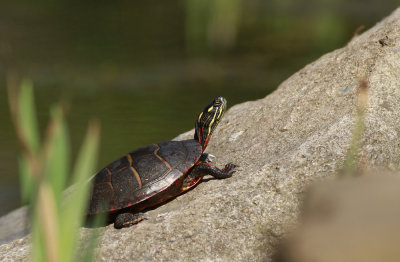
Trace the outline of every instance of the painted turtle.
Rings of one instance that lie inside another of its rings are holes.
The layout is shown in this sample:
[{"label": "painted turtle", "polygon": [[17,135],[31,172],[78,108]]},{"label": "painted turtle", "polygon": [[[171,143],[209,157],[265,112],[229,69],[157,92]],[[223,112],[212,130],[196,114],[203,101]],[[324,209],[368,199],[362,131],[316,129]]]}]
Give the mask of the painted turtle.
[{"label": "painted turtle", "polygon": [[200,113],[196,121],[194,139],[179,141],[169,141],[157,143],[143,147],[129,153],[108,165],[92,178],[92,190],[87,215],[94,215],[100,213],[111,212],[115,228],[128,227],[141,221],[146,217],[140,210],[157,205],[186,191],[198,184],[205,175],[210,175],[218,179],[230,178],[235,171],[236,165],[229,162],[222,170],[210,164],[213,156],[203,153],[214,130],[225,112],[227,103],[225,98],[217,97]]}]

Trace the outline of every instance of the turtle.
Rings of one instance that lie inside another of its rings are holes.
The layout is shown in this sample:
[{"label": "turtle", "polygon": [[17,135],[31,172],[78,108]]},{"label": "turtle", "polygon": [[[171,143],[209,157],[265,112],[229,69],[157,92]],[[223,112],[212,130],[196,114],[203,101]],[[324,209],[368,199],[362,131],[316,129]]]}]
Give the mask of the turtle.
[{"label": "turtle", "polygon": [[159,205],[191,189],[199,183],[205,175],[210,175],[217,179],[230,178],[238,166],[232,163],[226,164],[224,168],[220,169],[210,163],[215,157],[204,152],[216,127],[226,111],[227,101],[224,97],[219,96],[206,106],[196,119],[194,138],[180,141],[168,141],[156,143],[137,149],[116,160],[98,172],[91,180],[91,191],[89,204],[86,213],[88,217],[103,213],[107,213],[117,229],[131,226],[149,217],[140,211]]}]

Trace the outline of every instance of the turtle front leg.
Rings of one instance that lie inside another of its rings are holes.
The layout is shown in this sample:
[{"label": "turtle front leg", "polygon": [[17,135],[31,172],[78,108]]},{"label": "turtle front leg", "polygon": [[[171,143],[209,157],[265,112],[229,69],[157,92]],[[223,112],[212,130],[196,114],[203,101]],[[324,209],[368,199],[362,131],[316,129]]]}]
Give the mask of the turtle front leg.
[{"label": "turtle front leg", "polygon": [[148,219],[148,215],[147,215],[143,213],[135,213],[135,214],[128,212],[124,213],[121,213],[117,215],[115,219],[114,226],[117,230],[118,229],[125,227],[129,227],[142,221],[143,220]]},{"label": "turtle front leg", "polygon": [[218,179],[222,179],[231,177],[234,172],[236,172],[235,168],[239,166],[232,163],[229,163],[225,165],[224,169],[220,169],[213,165],[207,163],[201,162],[193,167],[191,171],[190,176],[195,177],[201,177],[206,175],[210,175]]}]

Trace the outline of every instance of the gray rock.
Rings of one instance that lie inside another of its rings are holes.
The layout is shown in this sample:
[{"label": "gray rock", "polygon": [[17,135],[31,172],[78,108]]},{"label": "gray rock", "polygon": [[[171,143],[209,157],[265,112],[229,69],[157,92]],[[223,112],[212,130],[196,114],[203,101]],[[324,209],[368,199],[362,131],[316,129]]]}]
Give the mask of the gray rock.
[{"label": "gray rock", "polygon": [[[216,164],[221,166],[228,162],[238,163],[242,169],[231,178],[224,180],[206,180],[193,190],[158,208],[149,212],[150,219],[128,229],[116,230],[111,226],[106,227],[100,247],[99,261],[119,260],[142,261],[269,261],[278,243],[297,220],[304,190],[313,181],[335,177],[336,172],[342,167],[351,138],[359,78],[368,80],[370,97],[366,113],[366,130],[360,155],[368,167],[398,169],[400,164],[400,149],[398,141],[400,129],[400,16],[400,8],[391,15],[363,34],[354,38],[343,48],[332,52],[311,63],[282,83],[277,90],[263,99],[233,106],[226,114],[211,141],[207,151],[217,157]],[[19,257],[26,258],[25,240],[17,240],[0,247],[0,260],[6,256],[11,257],[13,253],[18,253]],[[193,131],[180,135],[178,139],[192,137]],[[384,46],[380,41],[384,38]]]},{"label": "gray rock", "polygon": [[349,262],[353,261],[372,262],[378,261],[393,262],[399,261],[400,253],[398,246],[400,239],[400,211],[399,207],[400,191],[400,174],[387,174],[380,172],[379,173],[364,175],[360,177],[315,184],[307,195],[300,225],[296,231],[292,233],[288,239],[284,241],[279,253],[281,262],[306,262],[310,261],[319,262]]},{"label": "gray rock", "polygon": [[21,238],[25,236],[29,233],[28,226],[28,207],[21,207],[1,217],[0,218],[0,245],[7,243],[13,240]]}]

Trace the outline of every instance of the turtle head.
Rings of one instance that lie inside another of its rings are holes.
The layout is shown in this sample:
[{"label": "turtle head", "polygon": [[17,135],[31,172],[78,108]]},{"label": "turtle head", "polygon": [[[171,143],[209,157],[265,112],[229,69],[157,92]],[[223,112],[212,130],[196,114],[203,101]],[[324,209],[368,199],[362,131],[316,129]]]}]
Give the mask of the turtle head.
[{"label": "turtle head", "polygon": [[208,105],[205,108],[199,115],[196,121],[195,128],[195,132],[194,139],[198,141],[201,144],[203,151],[205,150],[213,132],[223,116],[226,110],[227,102],[225,98],[221,96],[217,97]]}]

